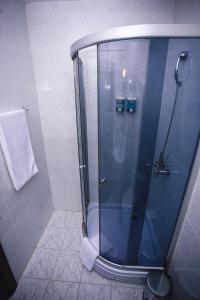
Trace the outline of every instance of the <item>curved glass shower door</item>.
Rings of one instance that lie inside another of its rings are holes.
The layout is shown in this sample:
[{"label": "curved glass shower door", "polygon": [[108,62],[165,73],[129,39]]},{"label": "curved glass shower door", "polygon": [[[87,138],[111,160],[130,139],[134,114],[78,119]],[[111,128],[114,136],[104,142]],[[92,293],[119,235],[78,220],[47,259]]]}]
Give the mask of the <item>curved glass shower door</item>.
[{"label": "curved glass shower door", "polygon": [[[153,267],[163,267],[165,262],[189,178],[197,145],[199,140],[200,122],[200,64],[199,60],[200,44],[200,39],[163,39],[135,39],[104,43],[79,51],[79,56],[74,57],[77,123],[78,133],[79,155],[84,231],[90,241],[99,251],[101,256],[111,262],[122,265]],[[178,78],[182,85],[177,85],[174,72],[178,60]],[[188,53],[186,59],[179,61],[180,55],[184,51]],[[164,157],[161,161],[163,148],[165,144]]]},{"label": "curved glass shower door", "polygon": [[[200,49],[199,39],[139,39],[99,44],[98,49],[98,81],[99,103],[98,112],[99,118],[99,208],[100,228],[100,255],[115,264],[159,267],[163,267],[181,206],[191,169],[199,134],[200,122],[199,80],[194,79],[195,75],[191,69],[191,57],[196,58],[198,63],[197,54]],[[183,85],[178,91],[176,108],[170,131],[165,153],[165,163],[169,173],[163,174],[156,174],[155,163],[159,158],[166,136],[175,97],[176,84],[174,78],[174,71],[179,53],[184,50],[189,52],[189,57],[180,67],[180,74],[183,79]]]},{"label": "curved glass shower door", "polygon": [[[104,182],[100,184],[100,243],[101,255],[111,261],[119,264],[132,265],[138,265],[138,254],[143,227],[152,167],[160,110],[168,41],[164,40],[157,41],[143,40],[131,40],[104,44],[99,46],[99,64],[100,68],[99,83],[99,158],[100,180]],[[160,76],[155,81],[154,72],[159,72]]]},{"label": "curved glass shower door", "polygon": [[[135,264],[133,252],[132,263],[128,260],[128,253],[130,238],[133,233],[131,230],[131,224],[134,217],[133,207],[134,189],[139,141],[141,116],[147,72],[147,66],[149,51],[149,40],[133,41],[128,41],[108,43],[99,46],[99,65],[100,69],[99,80],[99,159],[100,181],[100,245],[101,255],[105,258],[113,262],[120,264]],[[127,92],[135,105],[134,112],[127,112]]]}]

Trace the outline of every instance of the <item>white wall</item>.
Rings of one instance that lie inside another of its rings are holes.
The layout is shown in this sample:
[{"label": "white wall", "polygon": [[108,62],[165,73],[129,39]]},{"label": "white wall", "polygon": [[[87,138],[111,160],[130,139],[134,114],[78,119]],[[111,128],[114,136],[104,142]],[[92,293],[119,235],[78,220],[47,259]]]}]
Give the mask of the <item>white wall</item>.
[{"label": "white wall", "polygon": [[140,23],[172,23],[174,14],[174,0],[127,0],[123,1],[119,0],[81,0],[77,1],[30,2],[26,4],[26,10],[36,81],[45,147],[53,197],[54,204],[56,209],[80,210],[80,196],[76,131],[73,79],[73,69],[72,62],[70,58],[70,45],[79,38],[85,35],[110,27]]},{"label": "white wall", "polygon": [[189,23],[198,24],[200,21],[200,1],[198,0],[176,0],[174,16],[174,23],[180,23],[191,24]]},{"label": "white wall", "polygon": [[27,114],[31,138],[39,171],[20,191],[16,192],[10,179],[4,157],[0,146],[0,240],[8,260],[16,279],[18,280],[36,245],[44,229],[53,210],[49,180],[42,136],[38,105],[37,100],[30,47],[24,6],[20,0],[0,0],[0,103],[0,113],[18,109],[24,106],[31,110]]},{"label": "white wall", "polygon": [[[189,203],[189,204],[181,229],[170,266],[169,272],[172,280],[172,292],[169,300],[185,300],[200,299],[200,255],[199,257],[200,249],[200,218],[199,220],[200,212],[200,171],[198,172],[198,167],[196,168],[195,172],[197,172],[196,179],[193,190],[187,192],[192,194]],[[200,23],[200,0],[176,0],[176,3],[174,17],[174,23]],[[196,165],[199,166],[200,160],[199,151],[196,160]],[[196,74],[195,78],[199,79],[200,74]]]},{"label": "white wall", "polygon": [[200,249],[200,221],[199,217],[200,213],[200,171],[198,167],[200,163],[200,147],[198,148],[196,159],[196,168],[194,168],[188,190],[186,196],[188,195],[190,199],[188,208],[186,212],[178,239],[169,269],[169,273],[171,277],[172,283],[172,291],[170,300],[191,300],[200,299],[200,255],[199,257]]}]

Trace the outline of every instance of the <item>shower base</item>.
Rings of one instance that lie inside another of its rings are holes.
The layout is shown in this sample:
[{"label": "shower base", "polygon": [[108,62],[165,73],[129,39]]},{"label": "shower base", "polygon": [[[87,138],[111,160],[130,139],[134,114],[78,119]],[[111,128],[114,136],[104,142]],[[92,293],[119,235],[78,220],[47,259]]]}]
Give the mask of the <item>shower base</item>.
[{"label": "shower base", "polygon": [[[107,256],[105,260],[100,254],[95,261],[94,270],[101,275],[111,279],[117,280],[140,285],[144,285],[146,281],[146,277],[148,273],[148,270],[155,269],[161,270],[164,268],[133,266],[129,266],[111,262],[107,257],[112,256],[119,256],[123,257],[124,253],[124,249],[120,249],[119,233],[123,236],[123,232],[130,229],[130,219],[131,209],[127,208],[123,210],[123,214],[120,206],[107,205],[106,209],[101,208],[101,214],[104,209],[106,212],[106,220],[111,221],[111,224],[104,224],[106,228],[110,228],[112,222],[115,222],[115,225],[118,224],[118,228],[108,233],[108,231],[106,236],[101,232],[101,251],[103,249],[104,256]],[[99,249],[99,204],[96,202],[91,202],[88,208],[87,223],[87,230],[88,238],[93,247],[100,253]],[[140,255],[141,259],[141,262],[150,259],[156,255],[153,251],[154,247],[149,247],[149,241],[151,240],[149,237],[149,228],[152,227],[148,225],[146,220],[144,227],[145,234],[146,238],[142,241],[145,246],[145,242],[148,246],[148,251],[144,248]]]}]

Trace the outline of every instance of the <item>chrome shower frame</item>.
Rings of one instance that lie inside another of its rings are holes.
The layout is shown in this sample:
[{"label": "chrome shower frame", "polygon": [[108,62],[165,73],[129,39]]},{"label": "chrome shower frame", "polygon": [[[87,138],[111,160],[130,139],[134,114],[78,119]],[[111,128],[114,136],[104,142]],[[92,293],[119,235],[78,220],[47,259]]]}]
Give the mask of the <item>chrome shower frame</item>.
[{"label": "chrome shower frame", "polygon": [[[200,38],[200,24],[150,24],[146,25],[136,25],[112,28],[99,33],[92,34],[82,38],[71,45],[71,57],[74,61],[78,56],[79,51],[88,47],[108,42],[131,39],[158,38]],[[157,269],[159,270],[168,269],[170,264],[183,220],[185,216],[187,206],[189,202],[190,193],[196,177],[197,171],[196,163],[194,164],[190,176],[183,202],[174,234],[169,249],[164,268],[153,267],[129,266],[123,266],[112,263],[100,256],[96,260],[94,270],[106,277],[121,281],[123,281],[141,285],[145,284],[147,273],[148,275],[148,270]],[[200,161],[200,148],[196,153],[195,161]],[[177,73],[177,81],[179,81]]]},{"label": "chrome shower frame", "polygon": [[108,29],[102,32],[95,33],[81,38],[72,44],[70,51],[72,60],[74,59],[79,51],[85,48],[102,43],[120,40],[134,39],[147,38],[195,38],[200,37],[200,24],[150,24],[146,25],[137,25],[118,27]]}]

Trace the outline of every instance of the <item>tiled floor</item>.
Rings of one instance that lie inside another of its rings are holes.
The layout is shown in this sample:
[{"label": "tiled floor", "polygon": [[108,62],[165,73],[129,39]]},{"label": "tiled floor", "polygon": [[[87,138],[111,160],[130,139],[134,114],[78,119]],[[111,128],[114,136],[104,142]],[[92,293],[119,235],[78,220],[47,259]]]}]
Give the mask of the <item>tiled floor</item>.
[{"label": "tiled floor", "polygon": [[18,287],[14,295],[11,300],[38,300],[42,299],[49,300],[132,300],[142,300],[143,289],[124,283],[114,281],[104,278],[93,271],[89,272],[82,266],[79,255],[81,239],[81,217],[80,213],[71,212],[55,211],[38,244],[19,282]]}]

